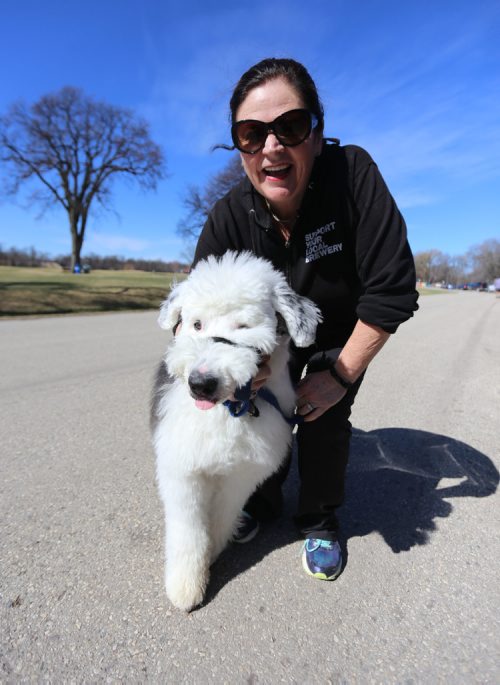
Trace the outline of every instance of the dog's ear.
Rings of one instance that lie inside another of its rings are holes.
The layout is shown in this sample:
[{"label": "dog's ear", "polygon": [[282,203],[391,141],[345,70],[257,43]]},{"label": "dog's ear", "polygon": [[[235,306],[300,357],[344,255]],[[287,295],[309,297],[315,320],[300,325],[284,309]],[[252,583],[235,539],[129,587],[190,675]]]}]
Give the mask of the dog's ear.
[{"label": "dog's ear", "polygon": [[305,297],[299,295],[294,292],[283,279],[276,285],[273,295],[273,303],[276,310],[283,318],[285,322],[290,335],[297,347],[307,347],[313,344],[315,340],[317,325],[321,322],[322,318],[320,310],[312,301]]},{"label": "dog's ear", "polygon": [[158,319],[158,323],[161,328],[167,330],[173,330],[174,326],[177,324],[181,317],[181,287],[182,283],[173,285],[170,293],[166,300],[162,303]]}]

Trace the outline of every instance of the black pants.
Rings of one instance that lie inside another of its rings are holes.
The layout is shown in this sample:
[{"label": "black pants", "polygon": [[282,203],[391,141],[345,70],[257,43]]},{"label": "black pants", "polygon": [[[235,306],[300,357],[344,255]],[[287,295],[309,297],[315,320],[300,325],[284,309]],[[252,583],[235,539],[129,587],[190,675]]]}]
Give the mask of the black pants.
[{"label": "black pants", "polygon": [[[362,376],[349,390],[342,400],[313,422],[300,424],[297,431],[298,465],[300,484],[297,513],[295,521],[303,537],[313,537],[330,540],[335,540],[337,536],[338,523],[335,511],[343,502],[345,475],[349,455],[351,434],[351,424],[349,420],[353,403],[362,381]],[[280,515],[282,507],[282,493],[281,489],[290,468],[291,456],[290,455],[278,471],[260,486],[245,505],[245,509],[259,520],[268,520]],[[308,373],[324,369],[319,355],[309,356],[306,351],[298,350],[292,356],[290,370],[293,381],[297,383],[306,364]]]}]

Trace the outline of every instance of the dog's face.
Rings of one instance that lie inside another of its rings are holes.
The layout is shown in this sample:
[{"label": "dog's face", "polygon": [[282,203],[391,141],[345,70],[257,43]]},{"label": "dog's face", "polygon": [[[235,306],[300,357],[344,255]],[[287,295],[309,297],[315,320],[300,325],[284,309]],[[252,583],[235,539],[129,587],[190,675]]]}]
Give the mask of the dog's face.
[{"label": "dog's face", "polygon": [[164,328],[171,329],[180,320],[180,325],[168,348],[165,358],[169,373],[187,383],[197,406],[201,409],[208,409],[220,402],[233,397],[236,389],[245,385],[256,373],[262,355],[271,355],[281,340],[277,314],[286,322],[287,332],[300,347],[312,344],[320,314],[312,302],[295,294],[288,286],[282,274],[274,270],[270,263],[246,253],[227,253],[220,259],[211,258],[198,264],[185,281],[176,286],[162,306],[158,323]]},{"label": "dog's face", "polygon": [[166,361],[170,374],[183,379],[188,385],[197,406],[201,409],[209,409],[217,403],[233,396],[235,389],[242,386],[257,373],[259,363],[262,354],[271,354],[277,344],[276,317],[273,310],[260,304],[247,304],[242,307],[229,307],[227,312],[215,315],[211,312],[197,308],[193,311],[185,307],[182,311],[182,323],[173,342],[167,350]]}]

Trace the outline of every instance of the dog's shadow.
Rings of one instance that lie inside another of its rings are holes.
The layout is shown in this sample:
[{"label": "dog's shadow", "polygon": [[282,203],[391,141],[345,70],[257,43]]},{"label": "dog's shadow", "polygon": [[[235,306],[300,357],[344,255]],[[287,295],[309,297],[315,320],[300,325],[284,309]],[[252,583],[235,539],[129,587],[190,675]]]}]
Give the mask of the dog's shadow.
[{"label": "dog's shadow", "polygon": [[[432,531],[436,529],[436,519],[448,517],[454,509],[449,500],[458,497],[487,497],[496,491],[499,480],[499,472],[487,456],[464,443],[450,437],[411,429],[387,428],[366,432],[354,429],[346,485],[346,500],[339,512],[341,524],[341,543],[346,561],[350,537],[363,536],[377,531],[395,554],[406,551],[417,545],[424,545],[429,542]],[[204,603],[211,601],[225,584],[254,565],[276,549],[290,544],[299,539],[291,519],[294,511],[298,486],[296,459],[284,487],[285,508],[283,516],[271,524],[265,525],[255,539],[245,545],[231,544],[212,567],[212,576]]]}]

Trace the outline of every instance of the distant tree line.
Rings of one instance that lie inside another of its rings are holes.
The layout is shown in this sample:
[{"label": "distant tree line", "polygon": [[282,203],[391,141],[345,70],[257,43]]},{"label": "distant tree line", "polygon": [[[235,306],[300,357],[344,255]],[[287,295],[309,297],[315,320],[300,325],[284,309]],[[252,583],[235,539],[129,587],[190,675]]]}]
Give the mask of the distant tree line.
[{"label": "distant tree line", "polygon": [[[82,259],[82,264],[92,269],[115,270],[136,270],[152,272],[158,272],[179,273],[187,270],[189,266],[178,261],[167,262],[160,260],[132,259],[114,255],[108,256],[102,256],[90,254]],[[0,245],[0,266],[41,267],[48,265],[59,265],[62,269],[71,270],[71,254],[60,255],[53,257],[32,247],[27,249],[21,249],[13,247],[4,250]]]},{"label": "distant tree line", "polygon": [[[457,285],[469,282],[491,282],[500,276],[500,240],[490,239],[469,249],[465,255],[451,256],[435,249],[415,253],[415,262],[418,281],[426,283],[434,283],[438,282]],[[87,265],[92,269],[115,270],[137,270],[151,272],[160,272],[179,273],[189,270],[189,264],[177,261],[133,259],[115,255],[103,256],[90,254],[81,260],[83,265]],[[71,266],[71,254],[61,255],[53,257],[32,247],[27,249],[12,248],[4,249],[0,244],[0,266],[42,267],[48,265],[59,265],[62,269],[69,270]]]},{"label": "distant tree line", "polygon": [[480,244],[473,246],[463,255],[451,256],[436,249],[415,253],[415,262],[418,280],[427,283],[434,283],[438,282],[455,285],[459,285],[469,282],[485,282],[490,283],[495,279],[500,277],[500,241],[495,239],[489,239]]}]

